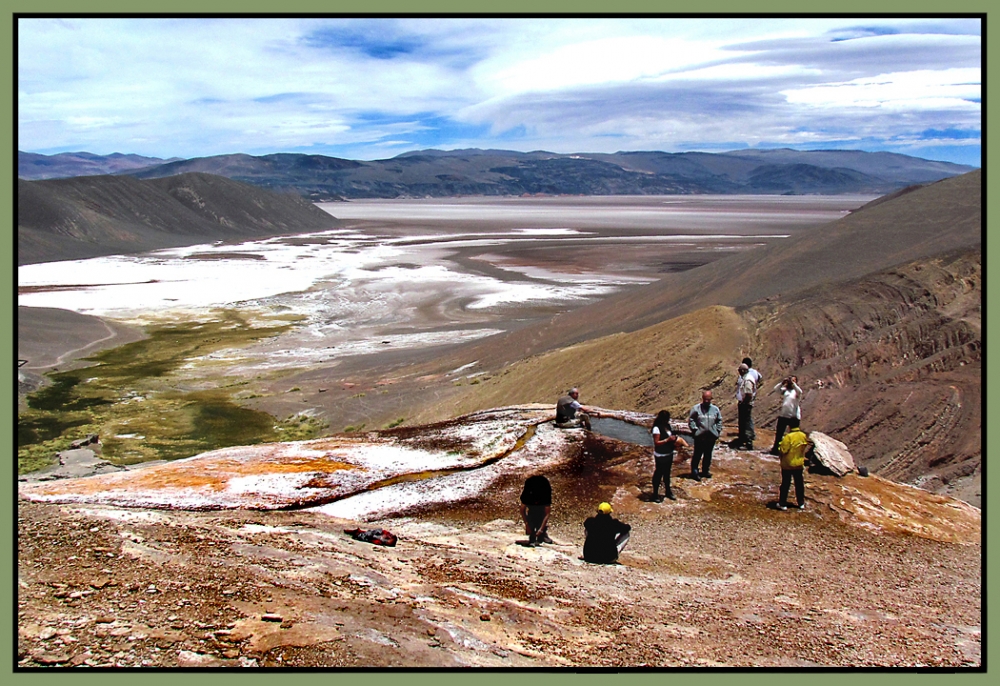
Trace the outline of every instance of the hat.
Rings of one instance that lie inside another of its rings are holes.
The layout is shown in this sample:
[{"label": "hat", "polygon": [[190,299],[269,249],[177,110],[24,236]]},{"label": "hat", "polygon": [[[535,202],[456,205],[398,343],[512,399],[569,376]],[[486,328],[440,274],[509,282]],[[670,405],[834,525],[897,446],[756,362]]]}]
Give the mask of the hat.
[{"label": "hat", "polygon": [[598,512],[605,514],[611,514],[613,510],[610,504],[606,502],[602,502],[597,508]]}]

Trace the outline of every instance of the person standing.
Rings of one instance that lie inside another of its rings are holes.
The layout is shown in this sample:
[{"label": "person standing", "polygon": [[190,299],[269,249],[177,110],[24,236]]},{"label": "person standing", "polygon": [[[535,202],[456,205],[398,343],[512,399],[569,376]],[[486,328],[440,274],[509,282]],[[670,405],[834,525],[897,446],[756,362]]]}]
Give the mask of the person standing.
[{"label": "person standing", "polygon": [[752,413],[757,388],[755,381],[756,376],[749,374],[749,366],[743,362],[738,368],[738,376],[735,394],[738,404],[738,437],[735,446],[748,450],[752,450],[755,436]]},{"label": "person standing", "polygon": [[[689,428],[694,436],[694,449],[691,464],[691,477],[699,482],[702,478],[712,478],[710,467],[714,446],[722,431],[722,419],[720,409],[712,403],[712,394],[711,390],[704,390],[702,397],[702,402],[694,406],[689,414],[688,421]],[[703,464],[703,471],[699,473],[699,462]]]},{"label": "person standing", "polygon": [[597,509],[597,514],[585,520],[586,539],[583,548],[583,557],[585,561],[593,563],[606,564],[614,563],[629,540],[631,526],[616,519],[612,516],[613,512],[611,505],[606,502],[601,502]]},{"label": "person standing", "polygon": [[547,525],[551,511],[552,495],[551,484],[544,475],[533,475],[526,480],[520,498],[520,513],[525,526],[525,532],[529,537],[528,544],[533,546],[542,543],[554,543],[547,533]]},{"label": "person standing", "polygon": [[763,378],[759,371],[754,368],[753,365],[752,359],[748,357],[744,357],[742,360],[742,364],[746,364],[748,368],[748,374],[750,375],[758,389],[760,388]]},{"label": "person standing", "polygon": [[801,419],[800,402],[803,391],[797,384],[797,377],[793,375],[786,378],[772,389],[772,393],[781,391],[782,395],[782,405],[779,411],[775,431],[775,437],[773,445],[769,453],[775,456],[779,456],[779,444],[788,428],[798,427]]},{"label": "person standing", "polygon": [[[670,430],[670,413],[666,410],[661,410],[657,415],[651,430],[654,446],[653,454],[655,466],[652,480],[653,492],[652,499],[656,502],[661,502],[666,498],[677,500],[673,494],[670,481],[675,449],[680,438]],[[662,497],[658,495],[659,487],[662,480],[666,494]]]},{"label": "person standing", "polygon": [[579,390],[575,386],[564,396],[558,399],[556,407],[556,426],[560,428],[582,428],[591,429],[589,416],[602,417],[602,413],[594,408],[582,405],[579,401]]},{"label": "person standing", "polygon": [[797,426],[792,428],[784,437],[779,445],[781,472],[781,481],[777,509],[784,511],[788,509],[787,497],[791,483],[794,479],[797,508],[801,510],[805,508],[804,480],[803,473],[806,452],[812,443],[801,429]]}]

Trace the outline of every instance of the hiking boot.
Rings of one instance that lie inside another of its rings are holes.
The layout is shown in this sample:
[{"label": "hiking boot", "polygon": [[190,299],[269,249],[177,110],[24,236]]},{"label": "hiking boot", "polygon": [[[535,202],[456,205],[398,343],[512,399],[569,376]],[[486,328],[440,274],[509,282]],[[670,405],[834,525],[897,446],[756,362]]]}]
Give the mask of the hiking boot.
[{"label": "hiking boot", "polygon": [[696,472],[692,472],[691,477],[693,479],[700,482],[701,480],[701,476]]},{"label": "hiking boot", "polygon": [[796,509],[800,510],[804,510],[806,506],[805,503],[802,503],[797,505]]},{"label": "hiking boot", "polygon": [[528,546],[532,546],[536,545],[537,541],[536,540],[536,535],[533,533],[529,535]]},{"label": "hiking boot", "polygon": [[658,503],[662,503],[664,499],[664,496],[656,495],[652,496],[652,501]]},{"label": "hiking boot", "polygon": [[779,456],[780,458],[780,453],[777,448],[773,448],[768,451],[768,454],[774,456]]},{"label": "hiking boot", "polygon": [[547,532],[544,532],[538,535],[538,543],[545,543],[552,544],[555,542],[548,536]]},{"label": "hiking boot", "polygon": [[709,479],[713,478],[713,475],[710,473],[705,472],[700,476],[705,479]]},{"label": "hiking boot", "polygon": [[788,510],[788,506],[784,504],[780,503],[777,503],[775,508],[781,511],[786,511]]},{"label": "hiking boot", "polygon": [[673,501],[676,501],[676,496],[671,492],[672,493],[667,493],[665,497]]}]

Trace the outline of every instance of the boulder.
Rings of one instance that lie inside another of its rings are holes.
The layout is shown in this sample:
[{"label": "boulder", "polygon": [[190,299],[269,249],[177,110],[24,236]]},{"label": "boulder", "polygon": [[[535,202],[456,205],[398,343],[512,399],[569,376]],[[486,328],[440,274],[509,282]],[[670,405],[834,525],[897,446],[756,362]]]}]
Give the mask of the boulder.
[{"label": "boulder", "polygon": [[88,449],[99,455],[102,453],[102,445],[97,434],[91,434],[85,438],[75,441],[70,444],[70,450]]},{"label": "boulder", "polygon": [[818,463],[837,476],[842,476],[855,470],[856,466],[853,458],[845,444],[818,431],[813,431],[808,435],[813,444],[812,455]]},{"label": "boulder", "polygon": [[46,481],[68,479],[73,479],[121,471],[124,469],[100,457],[92,449],[93,443],[90,448],[79,448],[62,451],[56,454],[58,462],[52,467],[32,473],[19,476],[19,481]]}]

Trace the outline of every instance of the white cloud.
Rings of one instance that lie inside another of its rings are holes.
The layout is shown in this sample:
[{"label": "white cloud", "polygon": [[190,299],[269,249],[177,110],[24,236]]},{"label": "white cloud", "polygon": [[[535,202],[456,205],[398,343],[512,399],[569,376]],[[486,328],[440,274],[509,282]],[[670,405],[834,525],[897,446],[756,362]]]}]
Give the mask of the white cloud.
[{"label": "white cloud", "polygon": [[796,89],[790,89],[783,92],[790,103],[810,105],[816,107],[882,107],[900,110],[934,109],[941,110],[950,109],[979,110],[978,100],[981,96],[981,73],[979,68],[964,69],[922,70],[873,75],[842,83],[828,83]]},{"label": "white cloud", "polygon": [[655,147],[668,150],[682,146],[707,148],[736,140],[783,141],[841,139],[855,126],[859,137],[893,138],[957,126],[978,131],[981,41],[976,20],[910,19],[382,19],[38,19],[18,19],[18,129],[20,149],[34,151],[69,149],[187,157],[241,151],[276,151],[310,146],[351,151],[357,157],[384,155],[386,146],[439,147],[553,147],[560,152]]}]

